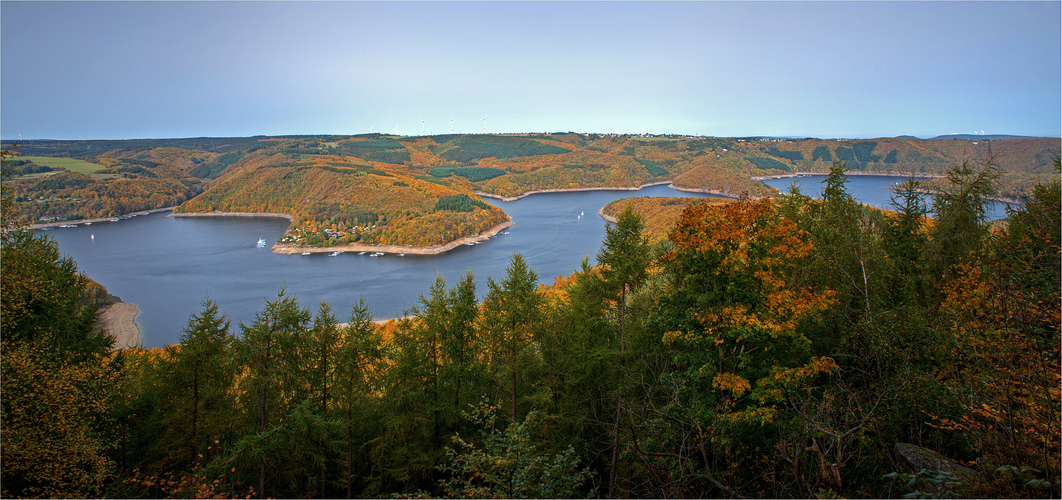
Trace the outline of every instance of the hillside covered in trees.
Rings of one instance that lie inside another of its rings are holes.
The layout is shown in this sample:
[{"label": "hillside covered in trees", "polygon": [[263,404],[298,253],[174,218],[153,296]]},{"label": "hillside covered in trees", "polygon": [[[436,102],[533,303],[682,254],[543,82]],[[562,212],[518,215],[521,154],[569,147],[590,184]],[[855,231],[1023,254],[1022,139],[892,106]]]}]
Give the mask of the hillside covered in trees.
[{"label": "hillside covered in trees", "polygon": [[[505,277],[492,277],[481,302],[471,273],[453,284],[439,278],[427,286],[408,318],[377,325],[365,304],[307,307],[281,289],[248,324],[233,325],[209,299],[187,322],[180,343],[166,348],[115,350],[94,323],[95,289],[46,235],[18,228],[12,215],[18,209],[5,184],[0,264],[0,363],[1,494],[5,497],[272,497],[649,498],[972,497],[1059,498],[1062,476],[1060,331],[1061,165],[1056,158],[1050,178],[1030,189],[1027,201],[999,225],[987,226],[983,213],[1001,172],[991,163],[954,163],[932,204],[938,217],[930,222],[918,183],[902,184],[891,212],[856,204],[846,189],[848,170],[842,162],[831,164],[821,201],[794,192],[783,198],[692,201],[677,203],[630,202],[615,208],[599,253],[574,273],[543,286],[519,253],[513,254]],[[360,174],[334,172],[311,163],[275,167],[292,182],[334,174],[375,183],[410,181],[382,164]],[[260,170],[275,165],[250,154],[217,179],[237,178],[241,168]],[[644,220],[670,226],[659,245],[650,245]],[[441,211],[478,204],[440,192]],[[479,143],[455,158],[485,154]]]},{"label": "hillside covered in trees", "polygon": [[[673,182],[675,187],[728,194],[770,195],[776,191],[751,177],[799,172],[828,172],[834,161],[843,161],[852,172],[941,174],[960,162],[994,156],[1003,169],[997,184],[997,196],[1015,198],[1030,191],[1035,182],[1053,176],[1051,160],[1059,154],[1058,139],[1027,138],[995,140],[887,138],[854,140],[734,138],[557,133],[512,135],[444,135],[408,137],[373,134],[354,136],[298,136],[101,141],[30,141],[18,146],[18,153],[34,161],[16,159],[17,175],[6,182],[21,202],[19,220],[28,223],[115,216],[142,210],[178,205],[180,211],[285,212],[296,219],[283,242],[320,247],[353,242],[422,246],[434,245],[477,234],[507,219],[505,215],[483,203],[478,194],[511,198],[539,190],[599,187],[635,187],[652,182]],[[82,159],[76,168],[49,162],[47,158]],[[938,191],[945,185],[939,181],[923,186]]]}]

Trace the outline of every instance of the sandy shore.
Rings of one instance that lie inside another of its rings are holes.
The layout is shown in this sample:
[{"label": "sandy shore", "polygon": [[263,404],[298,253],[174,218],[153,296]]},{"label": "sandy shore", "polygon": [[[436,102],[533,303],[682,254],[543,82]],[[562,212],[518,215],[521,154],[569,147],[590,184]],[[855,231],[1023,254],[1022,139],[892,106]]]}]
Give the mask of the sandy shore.
[{"label": "sandy shore", "polygon": [[31,224],[28,229],[35,229],[55,227],[68,224],[73,225],[78,224],[104,222],[121,220],[136,216],[168,211],[172,211],[175,207],[164,208],[142,211],[126,214],[121,216],[89,219],[83,219],[60,221],[36,224]]},{"label": "sandy shore", "polygon": [[[717,190],[697,188],[683,187],[672,184],[671,188],[679,191],[690,192],[709,194],[719,198],[736,199],[740,199],[740,196],[735,194]],[[759,199],[760,196],[750,195],[750,199]]]},{"label": "sandy shore", "polygon": [[98,325],[115,339],[114,348],[122,349],[136,346],[139,341],[139,329],[135,321],[138,311],[135,303],[116,302],[101,309],[98,314]]},{"label": "sandy shore", "polygon": [[486,240],[514,224],[511,220],[497,225],[486,231],[472,236],[462,238],[445,244],[426,247],[419,247],[388,245],[377,245],[353,243],[346,245],[323,247],[306,247],[278,243],[272,246],[272,251],[277,254],[330,253],[338,251],[343,252],[374,252],[399,253],[413,255],[437,255],[466,244]]},{"label": "sandy shore", "polygon": [[506,197],[499,195],[477,191],[476,194],[482,197],[486,197],[507,202],[515,201],[530,195],[545,193],[573,192],[596,191],[634,191],[639,190],[645,187],[670,184],[672,181],[662,181],[660,182],[649,183],[634,187],[591,187],[569,188],[546,189],[529,191],[514,197]]},{"label": "sandy shore", "polygon": [[292,215],[285,213],[232,212],[225,212],[213,211],[211,212],[175,212],[169,217],[273,217],[284,218],[290,221],[294,220]]},{"label": "sandy shore", "polygon": [[[846,172],[846,176],[878,176],[907,177],[913,174],[910,172],[894,172],[852,171],[850,170]],[[829,171],[823,172],[796,172],[789,174],[785,174],[750,177],[754,180],[764,180],[788,178],[792,178],[800,176],[821,175],[828,175]],[[914,174],[916,177],[929,178],[946,178],[945,174],[922,173]]]}]

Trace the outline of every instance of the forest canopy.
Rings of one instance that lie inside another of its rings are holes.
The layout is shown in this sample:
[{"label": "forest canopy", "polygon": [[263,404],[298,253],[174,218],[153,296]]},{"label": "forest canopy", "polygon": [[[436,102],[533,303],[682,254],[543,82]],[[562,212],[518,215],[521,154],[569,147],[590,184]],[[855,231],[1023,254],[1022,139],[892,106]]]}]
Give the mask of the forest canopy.
[{"label": "forest canopy", "polygon": [[[983,211],[1004,174],[994,158],[953,164],[932,203],[937,219],[929,220],[919,181],[901,183],[889,212],[857,204],[846,188],[848,165],[830,164],[822,200],[794,191],[785,197],[729,200],[629,200],[606,211],[615,217],[594,260],[544,286],[520,253],[513,253],[504,276],[490,277],[481,296],[471,271],[454,284],[436,276],[404,318],[377,324],[364,301],[341,311],[324,302],[311,309],[283,289],[267,300],[251,321],[234,325],[208,297],[188,320],[179,343],[163,349],[116,349],[95,323],[95,288],[45,234],[26,231],[8,216],[19,204],[4,183],[0,275],[1,432],[0,493],[6,497],[655,497],[1016,497],[1058,498],[1060,475],[1060,328],[1061,163],[1054,159],[1053,176],[1037,183],[1004,222],[988,225]],[[361,197],[367,183],[409,198],[422,191],[427,217],[472,205],[465,214],[490,214],[475,197],[380,164],[383,176],[349,167],[353,175],[316,167],[320,155],[303,158],[257,151],[232,165],[302,198],[302,182],[363,187],[317,203],[305,220],[396,227],[396,216]],[[249,189],[251,178],[220,176],[211,189]],[[92,177],[68,171],[58,181],[91,184]],[[628,147],[599,137],[602,150]],[[264,210],[289,201],[262,197]]]}]

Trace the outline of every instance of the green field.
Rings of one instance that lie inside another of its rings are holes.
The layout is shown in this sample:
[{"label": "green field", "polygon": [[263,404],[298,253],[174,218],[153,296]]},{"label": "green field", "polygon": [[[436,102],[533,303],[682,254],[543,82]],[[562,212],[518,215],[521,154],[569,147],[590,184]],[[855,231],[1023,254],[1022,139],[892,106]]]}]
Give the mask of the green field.
[{"label": "green field", "polygon": [[91,174],[96,171],[105,168],[103,165],[93,163],[78,159],[28,156],[21,156],[14,159],[28,161],[55,169],[64,169],[69,171],[87,174]]}]

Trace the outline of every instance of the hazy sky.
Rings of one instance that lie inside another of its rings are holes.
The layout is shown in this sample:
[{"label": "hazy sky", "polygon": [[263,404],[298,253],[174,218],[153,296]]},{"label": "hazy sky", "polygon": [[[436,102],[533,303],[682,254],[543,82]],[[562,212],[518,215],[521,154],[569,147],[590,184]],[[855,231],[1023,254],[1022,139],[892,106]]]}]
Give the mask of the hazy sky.
[{"label": "hazy sky", "polygon": [[1060,136],[1062,125],[1062,2],[391,2],[24,2],[0,1],[0,136],[5,138],[105,139],[290,134],[393,132],[410,135],[436,133],[457,133],[482,132],[499,132],[558,131],[749,136],[867,137],[974,133]]}]

